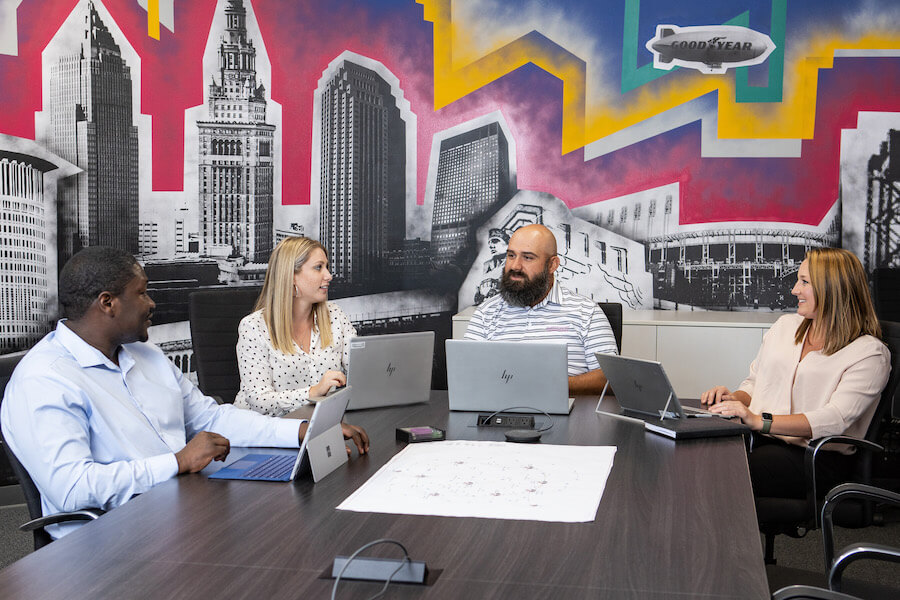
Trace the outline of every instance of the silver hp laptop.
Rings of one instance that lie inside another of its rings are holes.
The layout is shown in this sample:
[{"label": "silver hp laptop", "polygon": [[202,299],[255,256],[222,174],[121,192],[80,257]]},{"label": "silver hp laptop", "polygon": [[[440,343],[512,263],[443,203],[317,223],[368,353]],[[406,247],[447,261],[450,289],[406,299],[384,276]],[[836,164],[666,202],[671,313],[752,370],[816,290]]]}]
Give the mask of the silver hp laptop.
[{"label": "silver hp laptop", "polygon": [[[647,430],[677,439],[703,437],[713,437],[739,434],[749,430],[742,423],[726,420],[706,410],[682,407],[660,362],[598,353],[596,357],[607,380],[607,386],[601,395],[595,412],[642,420]],[[608,412],[599,408],[610,385],[622,412]]]},{"label": "silver hp laptop", "polygon": [[306,472],[311,472],[314,482],[319,481],[347,461],[347,457],[341,427],[342,418],[351,397],[351,387],[345,387],[316,404],[299,452],[295,454],[247,454],[208,477],[212,479],[270,481],[289,481]]},{"label": "silver hp laptop", "polygon": [[423,332],[377,335],[353,338],[350,342],[348,384],[354,386],[355,391],[347,409],[352,410],[427,402],[430,397],[434,348],[434,332]]},{"label": "silver hp laptop", "polygon": [[[450,410],[465,411],[496,411],[514,407],[528,406],[553,414],[567,414],[571,411],[573,400],[568,394],[567,348],[566,342],[520,342],[459,340],[447,339],[446,345],[449,403]],[[517,409],[510,412],[537,412],[523,409]]]}]

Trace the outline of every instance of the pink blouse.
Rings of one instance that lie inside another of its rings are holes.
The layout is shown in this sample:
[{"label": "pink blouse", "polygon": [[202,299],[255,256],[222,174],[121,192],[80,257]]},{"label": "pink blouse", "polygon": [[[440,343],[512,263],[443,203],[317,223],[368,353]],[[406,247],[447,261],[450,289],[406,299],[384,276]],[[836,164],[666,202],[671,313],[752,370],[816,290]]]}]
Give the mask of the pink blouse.
[{"label": "pink blouse", "polygon": [[[801,362],[802,343],[796,345],[794,338],[796,331],[803,319],[799,314],[782,316],[765,335],[757,357],[750,366],[750,373],[738,388],[751,396],[750,410],[755,413],[768,412],[774,415],[805,414],[812,429],[812,440],[830,435],[864,436],[874,414],[882,391],[890,374],[890,353],[884,343],[872,336],[862,336],[828,357],[820,351],[810,351]],[[789,443],[806,446],[809,440],[791,436],[776,436]]]}]

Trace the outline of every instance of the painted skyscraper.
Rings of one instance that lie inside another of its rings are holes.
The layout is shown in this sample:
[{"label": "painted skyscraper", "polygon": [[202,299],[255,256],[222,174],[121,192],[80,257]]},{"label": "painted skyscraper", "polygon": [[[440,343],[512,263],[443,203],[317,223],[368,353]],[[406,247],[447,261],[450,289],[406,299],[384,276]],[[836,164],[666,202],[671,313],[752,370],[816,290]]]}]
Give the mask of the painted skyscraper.
[{"label": "painted skyscraper", "polygon": [[54,155],[35,142],[0,134],[0,237],[0,353],[28,348],[48,331],[56,312],[56,264],[52,243],[55,234],[50,229],[56,210],[54,204],[57,194],[57,180],[78,173],[78,168]]},{"label": "painted skyscraper", "polygon": [[328,249],[335,282],[350,285],[369,282],[382,271],[389,251],[402,248],[405,235],[407,123],[399,105],[404,102],[395,77],[381,65],[362,56],[359,61],[343,58],[332,62],[321,77],[317,91],[317,115],[321,135],[318,139],[320,156],[319,239]]},{"label": "painted skyscraper", "polygon": [[60,157],[81,168],[83,172],[61,184],[58,199],[58,250],[60,266],[81,247],[92,245],[116,246],[133,253],[138,253],[138,133],[132,117],[132,86],[131,71],[106,25],[101,21],[93,2],[87,2],[84,18],[85,25],[79,46],[73,53],[62,56],[51,66],[50,85],[50,119],[47,141],[48,148]]},{"label": "painted skyscraper", "polygon": [[434,180],[434,196],[431,239],[433,260],[436,265],[449,265],[462,259],[461,254],[467,252],[474,255],[477,244],[475,234],[479,226],[516,192],[513,173],[510,164],[509,142],[501,120],[495,120],[479,125],[480,119],[468,124],[468,130],[440,139],[436,176]]},{"label": "painted skyscraper", "polygon": [[265,86],[257,83],[256,64],[256,49],[247,34],[246,11],[242,0],[226,0],[226,28],[219,47],[219,84],[214,78],[209,87],[207,121],[198,121],[199,135],[199,178],[201,253],[211,255],[224,253],[243,257],[252,262],[266,262],[273,248],[274,145],[275,125],[266,123]]}]

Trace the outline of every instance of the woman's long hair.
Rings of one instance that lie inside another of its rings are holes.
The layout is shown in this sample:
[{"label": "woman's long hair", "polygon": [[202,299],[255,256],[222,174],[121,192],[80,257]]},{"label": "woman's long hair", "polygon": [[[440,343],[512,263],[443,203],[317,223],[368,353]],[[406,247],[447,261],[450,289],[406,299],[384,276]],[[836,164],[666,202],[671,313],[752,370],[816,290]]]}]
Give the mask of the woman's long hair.
[{"label": "woman's long hair", "polygon": [[[294,274],[299,271],[314,249],[321,249],[327,255],[325,248],[317,241],[304,237],[288,237],[281,241],[272,252],[266,273],[263,287],[254,309],[261,310],[273,346],[285,354],[295,354],[293,339],[292,309],[294,293]],[[332,344],[332,333],[327,301],[314,303],[313,310],[316,318],[322,349]]]},{"label": "woman's long hair", "polygon": [[[858,258],[852,253],[842,248],[815,248],[808,252],[807,257],[811,283],[816,303],[816,328],[824,337],[823,353],[830,356],[862,335],[871,335],[880,339],[881,330],[871,297],[864,270]],[[812,324],[812,319],[804,319],[796,331],[795,342],[800,345]]]}]

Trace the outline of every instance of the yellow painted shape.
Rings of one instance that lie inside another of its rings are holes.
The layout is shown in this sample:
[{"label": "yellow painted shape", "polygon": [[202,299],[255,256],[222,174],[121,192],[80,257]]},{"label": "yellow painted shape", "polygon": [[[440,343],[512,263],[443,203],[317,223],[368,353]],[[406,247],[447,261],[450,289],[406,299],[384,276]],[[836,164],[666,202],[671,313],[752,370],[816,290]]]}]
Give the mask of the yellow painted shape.
[{"label": "yellow painted shape", "polygon": [[[442,108],[528,63],[532,63],[563,81],[562,153],[567,153],[718,89],[718,134],[720,138],[747,139],[770,138],[812,139],[814,130],[819,69],[833,68],[834,51],[838,49],[900,49],[900,36],[895,32],[872,33],[851,39],[836,31],[812,37],[798,51],[793,48],[785,68],[785,95],[782,103],[739,103],[735,101],[735,86],[732,74],[708,75],[684,68],[626,93],[613,103],[586,99],[586,66],[582,59],[563,49],[552,53],[546,46],[522,37],[480,57],[468,56],[467,30],[451,20],[451,0],[416,0],[423,8],[424,19],[434,25],[434,86],[435,110]],[[454,57],[453,49],[456,44],[461,48]]]},{"label": "yellow painted shape", "polygon": [[584,103],[586,80],[585,62],[563,49],[551,56],[543,46],[526,37],[520,38],[480,58],[458,68],[453,67],[452,47],[453,33],[450,17],[450,0],[416,0],[423,5],[425,18],[434,23],[434,83],[435,111],[477,90],[522,66],[532,63],[563,81],[563,154],[584,146]]},{"label": "yellow painted shape", "polygon": [[148,36],[159,41],[160,37],[159,3],[159,0],[148,0],[147,8],[148,16]]},{"label": "yellow painted shape", "polygon": [[847,38],[833,32],[829,34],[819,34],[808,39],[799,50],[790,53],[798,58],[788,61],[785,71],[784,100],[780,103],[758,103],[742,104],[735,102],[733,95],[719,95],[719,138],[781,138],[812,139],[814,132],[819,70],[833,68],[835,51],[841,49],[900,49],[900,35],[893,33],[889,35],[873,33],[858,38]]}]

